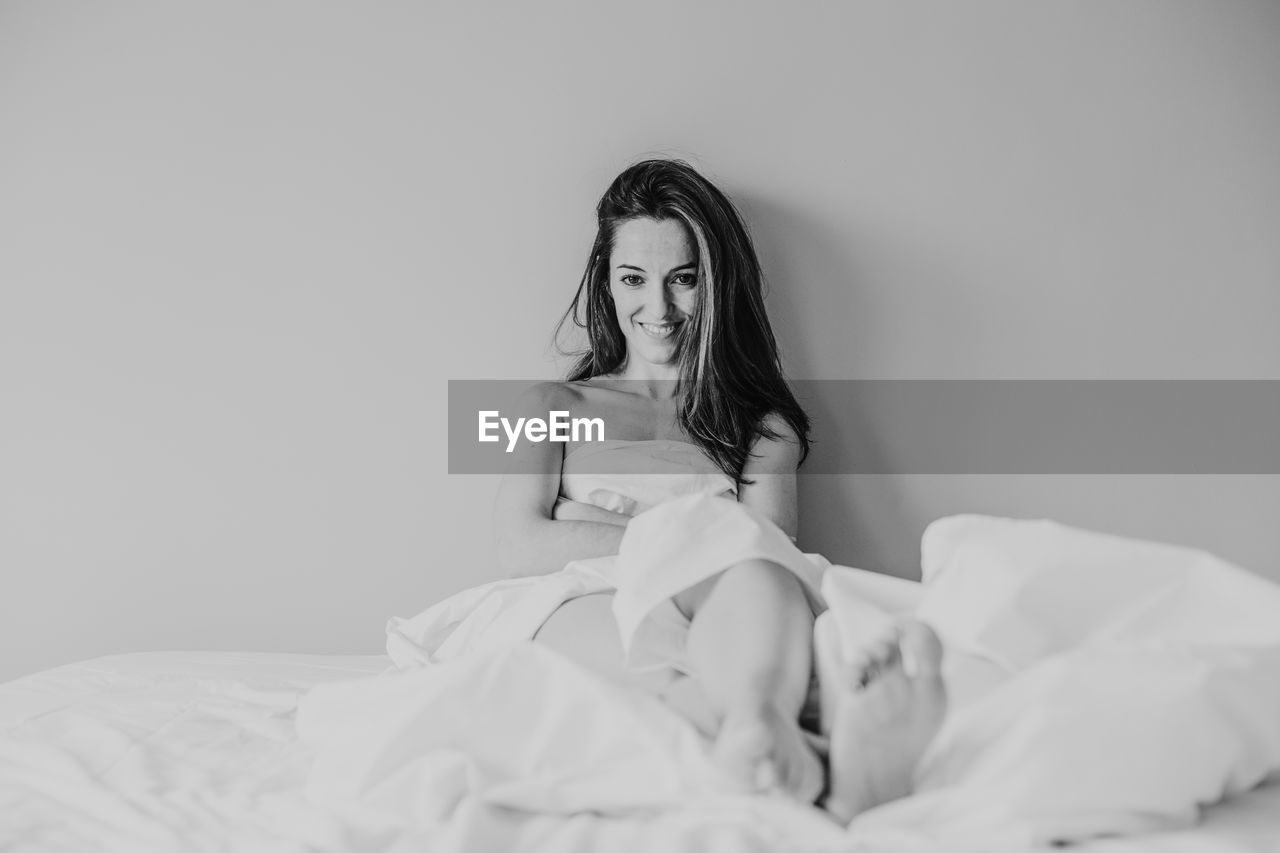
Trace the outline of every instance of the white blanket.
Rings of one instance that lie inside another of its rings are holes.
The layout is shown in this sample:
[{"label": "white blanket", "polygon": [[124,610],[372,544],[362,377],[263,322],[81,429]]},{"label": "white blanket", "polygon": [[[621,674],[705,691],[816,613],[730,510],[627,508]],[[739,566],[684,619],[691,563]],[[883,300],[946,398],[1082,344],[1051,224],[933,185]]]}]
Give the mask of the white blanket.
[{"label": "white blanket", "polygon": [[832,609],[820,619],[819,640],[856,648],[883,612],[912,612],[938,629],[946,645],[954,711],[918,769],[916,795],[863,814],[844,833],[808,807],[775,798],[746,797],[708,761],[705,741],[663,704],[625,688],[605,684],[553,652],[529,644],[419,669],[318,688],[299,707],[299,733],[318,750],[307,788],[315,798],[390,824],[439,826],[479,803],[542,813],[674,813],[715,807],[765,825],[792,849],[843,849],[862,841],[882,849],[979,849],[1165,828],[1194,820],[1198,806],[1249,788],[1280,768],[1280,588],[1201,552],[1075,530],[1055,524],[963,516],[939,520],[924,534],[924,587],[839,567],[829,570],[822,589]]},{"label": "white blanket", "polygon": [[[953,683],[962,698],[917,772],[917,795],[866,814],[855,824],[866,833],[895,832],[911,826],[915,835],[981,848],[1000,843],[1129,834],[1194,823],[1199,807],[1249,789],[1280,770],[1280,587],[1203,552],[1073,529],[1056,523],[958,516],[933,523],[922,542],[924,589],[915,614],[938,630],[953,661]],[[975,691],[971,675],[988,663],[983,686]]]}]

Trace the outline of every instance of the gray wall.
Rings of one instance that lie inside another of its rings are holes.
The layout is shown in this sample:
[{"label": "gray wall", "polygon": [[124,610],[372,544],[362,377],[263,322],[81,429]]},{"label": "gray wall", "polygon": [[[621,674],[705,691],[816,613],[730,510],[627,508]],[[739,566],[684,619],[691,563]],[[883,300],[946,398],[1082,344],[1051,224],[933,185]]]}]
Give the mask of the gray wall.
[{"label": "gray wall", "polygon": [[[754,227],[772,285],[771,307],[792,375],[802,378],[1280,378],[1280,5],[1260,2],[1009,2],[413,4],[30,2],[0,4],[0,568],[0,678],[95,654],[159,648],[377,652],[386,616],[412,613],[444,594],[497,576],[487,535],[494,477],[447,477],[443,409],[447,378],[554,377],[562,370],[546,343],[586,260],[594,201],[615,172],[642,154],[678,154],[693,160],[738,199]],[[911,576],[926,521],[959,510],[1036,516],[1201,546],[1276,578],[1280,483],[1273,477],[843,477],[804,478],[802,543],[840,562]],[[834,425],[819,423],[819,439],[840,440]]]}]

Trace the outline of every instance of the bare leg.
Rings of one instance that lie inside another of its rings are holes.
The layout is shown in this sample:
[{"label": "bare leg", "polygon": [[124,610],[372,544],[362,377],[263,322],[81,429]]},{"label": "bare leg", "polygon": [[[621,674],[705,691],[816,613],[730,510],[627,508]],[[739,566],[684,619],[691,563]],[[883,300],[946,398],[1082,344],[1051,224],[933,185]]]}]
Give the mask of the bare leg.
[{"label": "bare leg", "polygon": [[869,650],[861,659],[822,666],[824,673],[838,672],[845,681],[832,691],[835,708],[824,708],[824,728],[830,727],[830,786],[825,808],[843,825],[870,808],[910,794],[915,766],[939,729],[946,712],[947,698],[941,675],[942,647],[935,633],[925,624],[907,620],[881,643]]},{"label": "bare leg", "polygon": [[715,758],[752,788],[777,786],[809,802],[816,798],[824,785],[821,763],[806,742],[797,721],[808,692],[812,662],[813,615],[799,581],[791,572],[768,560],[745,561],[678,595],[674,601],[691,620],[686,654],[697,675],[698,683],[718,723]]},{"label": "bare leg", "polygon": [[637,674],[626,669],[616,622],[611,610],[612,594],[587,595],[565,603],[548,619],[535,638],[602,676],[654,692],[706,734],[716,736],[716,757],[749,788],[778,785],[806,801],[813,801],[823,788],[823,769],[796,722],[808,693],[812,663],[812,612],[795,575],[769,561],[746,561],[677,595],[674,602],[691,621],[686,651],[698,678],[682,677],[672,681],[660,675]]}]

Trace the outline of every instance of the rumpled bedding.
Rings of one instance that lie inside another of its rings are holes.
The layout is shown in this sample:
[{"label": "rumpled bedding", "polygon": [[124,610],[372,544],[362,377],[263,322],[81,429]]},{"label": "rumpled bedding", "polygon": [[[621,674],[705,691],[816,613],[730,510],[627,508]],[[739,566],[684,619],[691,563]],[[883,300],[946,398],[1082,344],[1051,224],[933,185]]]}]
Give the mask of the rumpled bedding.
[{"label": "rumpled bedding", "polygon": [[[314,799],[391,826],[441,825],[479,805],[546,815],[674,816],[707,810],[754,822],[777,849],[982,850],[1163,830],[1191,824],[1201,806],[1250,789],[1280,771],[1280,587],[1203,552],[1069,528],[1052,522],[956,516],[931,524],[922,543],[924,580],[918,585],[839,566],[827,570],[821,588],[830,610],[819,619],[815,642],[850,653],[900,613],[931,623],[945,642],[952,712],[917,769],[915,795],[862,814],[844,831],[815,810],[780,796],[749,795],[710,763],[705,740],[662,703],[626,687],[602,682],[551,650],[522,642],[415,669],[316,688],[299,706],[298,733],[317,753],[306,787]],[[674,538],[698,539],[677,508],[665,504],[641,516]]]},{"label": "rumpled bedding", "polygon": [[300,692],[326,681],[343,681],[387,669],[385,656],[334,656],[212,652],[154,653],[113,656],[57,668],[0,685],[0,849],[8,853],[162,853],[266,851],[390,850],[362,845],[370,832],[298,794],[311,765],[311,754],[295,737],[294,714]]},{"label": "rumpled bedding", "polygon": [[996,842],[1066,840],[1102,835],[1124,835],[1191,825],[1203,806],[1248,790],[1280,772],[1280,587],[1202,551],[1078,530],[1053,522],[958,516],[936,521],[922,540],[923,592],[914,615],[935,627],[956,665],[972,675],[977,661],[987,668],[987,681],[975,692],[972,677],[956,677],[957,692],[969,699],[954,710],[918,770],[916,796],[868,812],[858,822],[863,832],[894,831],[906,826],[928,839],[969,839],[976,848]]},{"label": "rumpled bedding", "polygon": [[[830,564],[823,556],[803,554],[779,528],[754,509],[714,493],[698,492],[671,499],[631,520],[617,555],[573,561],[560,571],[548,575],[508,579],[485,584],[446,598],[411,618],[392,617],[387,624],[388,653],[400,668],[413,668],[504,650],[532,637],[562,603],[579,596],[603,592],[615,592],[612,605],[631,670],[682,674],[691,671],[683,649],[687,620],[663,607],[672,597],[735,564],[752,559],[769,559],[795,574],[816,614],[824,608],[819,590],[823,574]],[[647,492],[628,481],[627,490]]]}]

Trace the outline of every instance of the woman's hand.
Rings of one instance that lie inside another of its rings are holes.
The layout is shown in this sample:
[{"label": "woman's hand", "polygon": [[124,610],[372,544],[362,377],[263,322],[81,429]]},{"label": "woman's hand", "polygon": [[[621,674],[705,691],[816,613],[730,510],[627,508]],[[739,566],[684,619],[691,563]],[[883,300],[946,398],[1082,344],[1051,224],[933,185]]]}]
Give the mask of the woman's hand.
[{"label": "woman's hand", "polygon": [[596,505],[561,498],[555,505],[553,512],[553,519],[560,521],[592,521],[626,527],[631,517],[600,508]]}]

